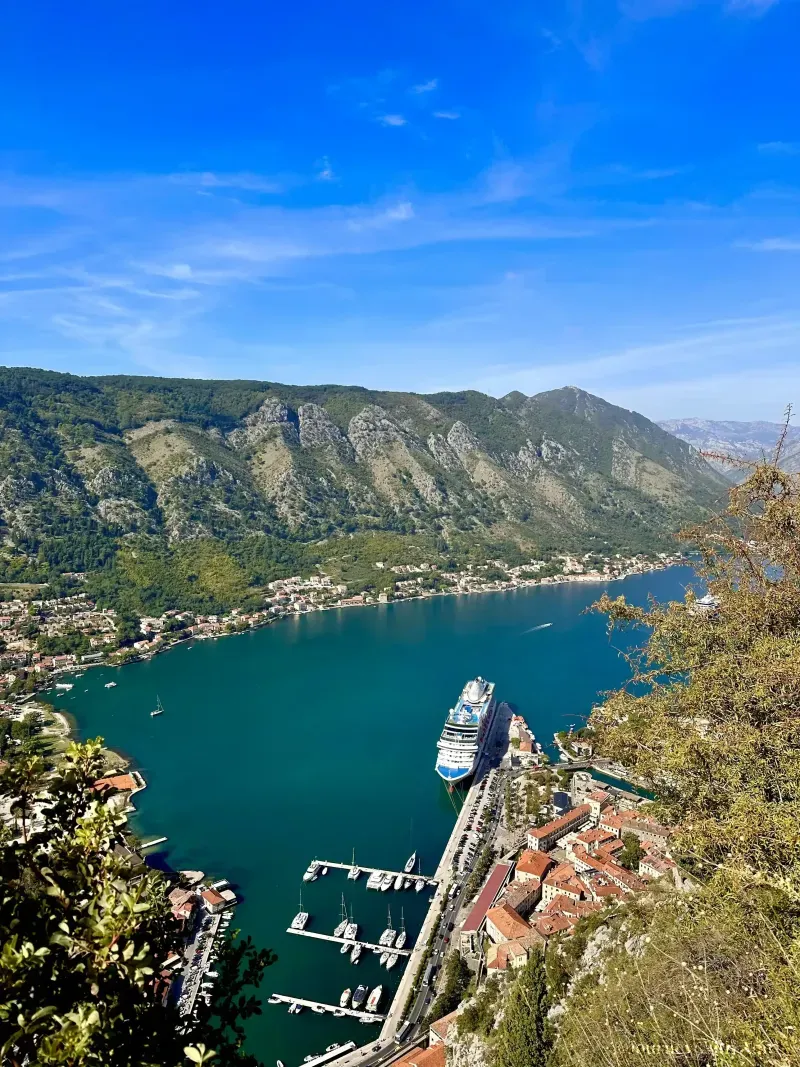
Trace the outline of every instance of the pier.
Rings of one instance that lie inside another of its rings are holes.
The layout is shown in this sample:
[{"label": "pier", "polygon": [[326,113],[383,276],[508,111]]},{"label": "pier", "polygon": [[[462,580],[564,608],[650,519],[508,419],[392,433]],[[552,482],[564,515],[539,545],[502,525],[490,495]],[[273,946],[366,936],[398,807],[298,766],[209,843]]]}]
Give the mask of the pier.
[{"label": "pier", "polygon": [[[348,1008],[342,1008],[337,1005],[333,1005],[322,1002],[317,1002],[296,997],[274,993],[270,995],[273,999],[277,998],[281,1003],[290,1004],[295,1003],[306,1008],[322,1008],[331,1013],[341,1011],[347,1016],[370,1021],[384,1021],[386,1016],[377,1012],[369,1012]],[[342,1050],[333,1050],[340,1054]],[[314,1062],[319,1062],[319,1057]]]},{"label": "pier", "polygon": [[[382,868],[367,867],[356,862],[356,865],[362,873],[369,875],[375,873],[379,873],[383,875],[391,875],[394,879],[399,875],[405,879],[408,878],[416,882],[421,880],[428,884],[437,884],[437,880],[435,876],[431,877],[413,872],[397,871],[393,871]],[[335,861],[321,860],[317,860],[321,868],[327,867],[347,870],[349,871],[353,866],[352,862],[344,863]]]},{"label": "pier", "polygon": [[290,927],[285,932],[292,934],[320,939],[340,944],[358,944],[367,949],[377,950],[381,953],[385,952],[396,953],[403,956],[411,956],[412,948],[396,948],[367,942],[359,939],[354,940],[307,930],[302,930],[294,929]]},{"label": "pier", "polygon": [[142,850],[153,847],[160,844],[164,843],[169,839],[165,836],[161,836],[144,843],[140,846]]},{"label": "pier", "polygon": [[356,1048],[356,1044],[353,1040],[341,1045],[337,1048],[306,1061],[305,1067],[319,1067],[347,1053]]}]

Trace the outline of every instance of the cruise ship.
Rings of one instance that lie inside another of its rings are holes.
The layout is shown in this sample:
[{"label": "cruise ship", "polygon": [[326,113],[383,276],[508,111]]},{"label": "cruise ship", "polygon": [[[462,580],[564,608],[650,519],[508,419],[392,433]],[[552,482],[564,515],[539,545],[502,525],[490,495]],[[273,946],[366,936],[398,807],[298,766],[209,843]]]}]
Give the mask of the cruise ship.
[{"label": "cruise ship", "polygon": [[479,677],[466,684],[456,705],[449,713],[437,746],[439,752],[435,770],[450,787],[467,778],[474,772],[490,730],[496,707],[494,693],[495,685]]}]

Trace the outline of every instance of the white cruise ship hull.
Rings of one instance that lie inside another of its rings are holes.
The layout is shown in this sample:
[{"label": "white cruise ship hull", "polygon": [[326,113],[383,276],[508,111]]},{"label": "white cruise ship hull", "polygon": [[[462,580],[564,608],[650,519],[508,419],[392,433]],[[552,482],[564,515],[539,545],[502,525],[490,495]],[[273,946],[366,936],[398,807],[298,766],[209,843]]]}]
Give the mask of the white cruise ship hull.
[{"label": "white cruise ship hull", "polygon": [[473,775],[479,763],[490,733],[496,707],[494,695],[494,684],[479,678],[466,685],[456,706],[449,714],[438,744],[438,757],[435,769],[437,773],[448,785],[450,789]]}]

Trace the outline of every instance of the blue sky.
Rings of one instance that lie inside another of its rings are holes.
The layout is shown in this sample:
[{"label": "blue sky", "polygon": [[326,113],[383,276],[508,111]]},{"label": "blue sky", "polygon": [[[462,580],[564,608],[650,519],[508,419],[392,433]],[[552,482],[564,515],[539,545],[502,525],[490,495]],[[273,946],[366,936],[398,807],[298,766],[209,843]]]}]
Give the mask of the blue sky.
[{"label": "blue sky", "polygon": [[422,391],[475,387],[496,395],[576,384],[653,417],[779,418],[786,402],[800,403],[800,6],[797,0],[607,0],[340,2],[110,3],[8,0],[0,18],[0,363],[92,373],[130,373],[344,383]]}]

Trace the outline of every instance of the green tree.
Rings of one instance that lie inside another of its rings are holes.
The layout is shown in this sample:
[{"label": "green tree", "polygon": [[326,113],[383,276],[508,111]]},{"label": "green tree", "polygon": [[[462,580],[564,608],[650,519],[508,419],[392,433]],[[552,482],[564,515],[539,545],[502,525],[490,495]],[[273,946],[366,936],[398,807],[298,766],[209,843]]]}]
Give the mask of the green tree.
[{"label": "green tree", "polygon": [[[184,1047],[194,1047],[189,1059],[202,1062],[201,1044],[217,1052],[213,1063],[242,1065],[256,1062],[242,1051],[241,1020],[259,1009],[256,1002],[242,993],[245,984],[256,985],[272,957],[246,941],[223,950],[220,973],[225,977],[207,1013],[179,1035],[177,1009],[161,1005],[158,987],[159,963],[181,944],[166,895],[168,884],[161,872],[147,870],[134,881],[116,847],[124,841],[124,817],[101,803],[92,787],[103,766],[101,739],[68,747],[57,775],[44,780],[44,765],[38,757],[23,757],[8,766],[0,779],[0,793],[9,798],[19,837],[0,841],[0,1059],[11,1065],[90,1067],[172,1067],[185,1062]],[[31,823],[35,806],[39,809],[34,830]]]},{"label": "green tree", "polygon": [[620,851],[617,858],[619,863],[624,867],[632,871],[638,871],[639,862],[644,854],[639,839],[633,833],[625,833],[622,838],[625,847]]},{"label": "green tree", "polygon": [[503,1019],[498,1032],[496,1063],[498,1067],[546,1067],[551,1043],[547,1030],[547,1013],[549,1005],[546,976],[542,951],[535,950],[514,982],[506,1000]]}]

